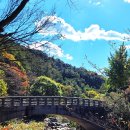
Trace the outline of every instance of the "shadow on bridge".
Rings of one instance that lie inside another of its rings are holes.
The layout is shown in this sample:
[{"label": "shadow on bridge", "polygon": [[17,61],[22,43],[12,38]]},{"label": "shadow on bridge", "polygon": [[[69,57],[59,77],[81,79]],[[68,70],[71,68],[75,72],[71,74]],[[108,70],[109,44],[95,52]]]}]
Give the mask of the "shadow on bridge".
[{"label": "shadow on bridge", "polygon": [[42,115],[53,114],[62,115],[73,121],[74,121],[80,125],[87,130],[105,130],[105,117],[106,113],[104,108],[103,106],[103,102],[95,100],[78,98],[76,97],[61,97],[57,96],[53,97],[47,96],[38,96],[36,97],[32,96],[24,97],[18,96],[14,96],[16,97],[1,97],[0,100],[0,122],[2,122],[15,118],[22,118],[25,116],[29,117],[32,116],[37,116]]}]

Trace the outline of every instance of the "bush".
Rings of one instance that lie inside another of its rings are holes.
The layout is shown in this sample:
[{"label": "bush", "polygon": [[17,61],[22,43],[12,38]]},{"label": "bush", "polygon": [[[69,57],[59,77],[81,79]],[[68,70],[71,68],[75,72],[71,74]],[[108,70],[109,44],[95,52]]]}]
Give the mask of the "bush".
[{"label": "bush", "polygon": [[26,123],[22,122],[24,121],[18,120],[11,120],[13,121],[9,121],[7,124],[7,125],[4,126],[0,125],[0,130],[43,130],[44,128],[44,122],[37,122],[33,121]]}]

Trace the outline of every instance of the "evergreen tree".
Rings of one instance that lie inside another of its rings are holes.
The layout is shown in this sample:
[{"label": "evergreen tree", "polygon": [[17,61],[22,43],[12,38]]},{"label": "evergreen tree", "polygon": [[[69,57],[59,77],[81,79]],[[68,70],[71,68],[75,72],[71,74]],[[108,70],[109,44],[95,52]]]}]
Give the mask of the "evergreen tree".
[{"label": "evergreen tree", "polygon": [[126,49],[124,45],[125,44],[122,44],[119,49],[120,50],[116,50],[115,52],[116,53],[112,55],[111,53],[111,57],[107,60],[109,60],[109,69],[107,71],[108,81],[111,87],[110,86],[111,91],[115,91],[125,89],[127,87],[128,87],[129,71],[128,72],[129,65],[129,61]]}]

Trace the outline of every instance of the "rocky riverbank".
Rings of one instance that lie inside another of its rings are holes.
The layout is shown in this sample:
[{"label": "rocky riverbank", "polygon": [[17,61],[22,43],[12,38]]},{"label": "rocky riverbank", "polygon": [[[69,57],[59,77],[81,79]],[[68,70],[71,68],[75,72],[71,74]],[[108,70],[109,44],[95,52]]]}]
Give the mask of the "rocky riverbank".
[{"label": "rocky riverbank", "polygon": [[45,118],[44,120],[45,126],[45,130],[76,130],[76,128],[75,127],[71,127],[69,122],[62,122],[57,119],[53,117],[48,117],[50,118]]}]

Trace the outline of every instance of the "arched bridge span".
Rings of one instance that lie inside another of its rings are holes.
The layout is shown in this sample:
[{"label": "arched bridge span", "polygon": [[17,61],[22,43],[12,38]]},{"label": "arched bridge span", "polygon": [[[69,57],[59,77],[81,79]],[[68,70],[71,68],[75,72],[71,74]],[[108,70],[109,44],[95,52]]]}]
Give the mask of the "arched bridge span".
[{"label": "arched bridge span", "polygon": [[104,102],[96,100],[79,98],[75,97],[70,97],[52,96],[10,96],[6,97],[0,97],[0,122],[1,122],[14,118],[21,118],[25,116],[43,115],[46,114],[57,114],[65,116],[74,121],[76,121],[76,122],[87,130],[105,130],[106,124],[105,120],[106,112],[104,108]]}]

